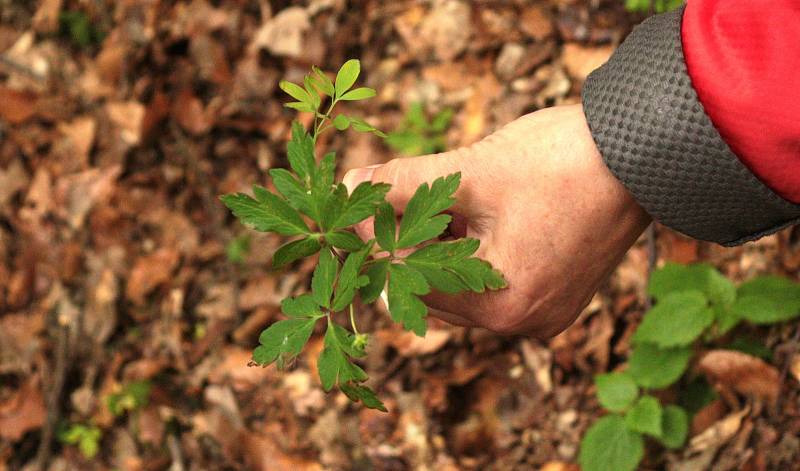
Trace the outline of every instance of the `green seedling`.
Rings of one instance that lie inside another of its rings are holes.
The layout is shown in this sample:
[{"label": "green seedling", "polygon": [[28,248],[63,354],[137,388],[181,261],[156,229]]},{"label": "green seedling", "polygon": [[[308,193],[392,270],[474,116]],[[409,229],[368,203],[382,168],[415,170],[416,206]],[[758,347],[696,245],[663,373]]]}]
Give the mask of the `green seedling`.
[{"label": "green seedling", "polygon": [[678,8],[684,4],[684,0],[625,0],[625,9],[631,12],[651,13],[649,12],[662,13],[670,11]]},{"label": "green seedling", "polygon": [[[360,74],[359,60],[348,60],[332,80],[316,66],[300,85],[282,80],[279,87],[295,100],[285,106],[314,115],[309,134],[299,122],[293,122],[291,139],[287,148],[288,169],[274,168],[269,173],[277,193],[256,184],[251,195],[242,193],[223,195],[222,201],[242,223],[253,229],[295,238],[276,251],[271,262],[274,268],[285,267],[305,257],[318,256],[308,293],[282,300],[281,307],[287,319],[276,322],[262,332],[252,358],[254,364],[285,366],[298,356],[318,326],[324,329],[324,347],[317,361],[320,382],[325,392],[337,388],[354,401],[374,409],[387,410],[374,392],[364,384],[369,376],[356,362],[366,355],[368,336],[357,329],[355,301],[358,296],[362,305],[376,302],[384,293],[391,319],[420,336],[425,336],[427,308],[419,297],[435,290],[447,293],[480,292],[506,287],[505,279],[490,264],[473,256],[479,245],[479,240],[467,238],[445,242],[438,240],[450,224],[451,216],[445,213],[455,202],[454,195],[460,183],[460,174],[449,175],[421,185],[406,206],[400,219],[385,198],[391,185],[365,182],[350,191],[341,182],[335,182],[335,154],[330,152],[317,159],[316,146],[319,136],[331,129],[344,130],[350,128],[384,137],[383,133],[362,119],[334,112],[338,103],[375,97],[375,90],[365,87],[353,88]],[[373,216],[375,238],[364,242],[353,232],[353,226]],[[349,318],[350,331],[336,321]]]},{"label": "green seedling", "polygon": [[137,381],[128,384],[118,392],[110,394],[106,399],[107,406],[113,415],[117,416],[121,416],[127,412],[135,411],[147,405],[152,387],[150,381]]},{"label": "green seedling", "polygon": [[388,134],[386,142],[392,149],[408,156],[422,155],[443,152],[446,148],[446,138],[445,134],[451,123],[452,115],[452,110],[448,109],[442,110],[429,120],[421,103],[413,103],[405,116],[398,129]]},{"label": "green seedling", "polygon": [[99,444],[102,437],[102,432],[96,425],[72,424],[60,432],[58,436],[60,442],[69,445],[76,445],[83,456],[87,459],[91,459],[95,457],[99,450]]},{"label": "green seedling", "polygon": [[[742,322],[763,325],[787,321],[800,316],[800,285],[783,278],[768,276],[756,278],[737,287],[709,264],[686,265],[668,264],[652,275],[647,291],[657,303],[647,312],[632,337],[633,349],[624,371],[595,376],[598,400],[609,413],[593,424],[582,439],[579,460],[583,471],[634,471],[643,457],[645,436],[653,439],[668,448],[679,448],[686,442],[690,414],[678,405],[665,405],[647,392],[670,387],[686,375],[693,356],[703,343],[718,340]],[[684,396],[694,412],[709,400],[710,391],[696,380],[688,383]],[[752,351],[765,357],[764,347],[744,340],[736,340],[726,347]]]}]

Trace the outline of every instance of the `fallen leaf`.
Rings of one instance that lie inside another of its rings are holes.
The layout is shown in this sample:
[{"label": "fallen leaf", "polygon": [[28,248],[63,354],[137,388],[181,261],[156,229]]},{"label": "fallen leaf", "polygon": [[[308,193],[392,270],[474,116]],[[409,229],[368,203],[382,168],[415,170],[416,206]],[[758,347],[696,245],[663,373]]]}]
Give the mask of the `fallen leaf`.
[{"label": "fallen leaf", "polygon": [[532,6],[524,9],[520,21],[520,29],[524,33],[538,41],[542,41],[553,35],[554,29],[551,16],[547,13],[543,7],[539,6]]},{"label": "fallen leaf", "polygon": [[692,438],[689,444],[689,450],[692,452],[701,452],[710,449],[716,449],[729,441],[741,427],[742,420],[750,411],[749,406],[737,412],[730,414],[717,422],[702,433]]},{"label": "fallen leaf", "polygon": [[40,33],[52,33],[58,30],[59,24],[59,15],[63,4],[63,0],[43,0],[36,11],[31,21],[34,29]]},{"label": "fallen leaf", "polygon": [[155,288],[169,280],[173,271],[177,267],[180,257],[178,251],[170,248],[162,248],[151,254],[139,258],[136,262],[130,274],[126,288],[126,297],[135,304],[140,305],[144,304],[145,297]]},{"label": "fallen leaf", "polygon": [[206,133],[210,128],[212,124],[210,119],[208,119],[201,100],[194,95],[190,89],[186,88],[180,92],[172,104],[171,113],[173,117],[180,126],[192,134],[199,135]]},{"label": "fallen leaf", "polygon": [[122,171],[120,164],[104,168],[95,168],[63,177],[57,182],[55,198],[59,215],[65,219],[73,229],[80,228],[90,210],[98,203],[108,198],[114,188],[115,181]]},{"label": "fallen leaf", "polygon": [[141,140],[142,136],[144,116],[146,111],[144,105],[136,101],[118,101],[107,103],[105,108],[110,120],[120,129],[120,138],[129,145],[137,145]]},{"label": "fallen leaf", "polygon": [[562,49],[561,59],[565,68],[570,76],[581,81],[585,80],[591,72],[608,61],[615,49],[613,46],[585,46],[575,43],[566,43]]},{"label": "fallen leaf", "polygon": [[752,396],[774,402],[778,397],[780,390],[779,373],[776,368],[760,359],[742,352],[727,350],[712,350],[705,354],[698,363],[699,370],[708,376],[710,381],[715,382],[747,396]]},{"label": "fallen leaf", "polygon": [[437,329],[430,329],[427,333],[425,337],[420,337],[412,332],[404,331],[399,333],[393,329],[385,329],[377,332],[376,337],[395,348],[402,355],[408,357],[430,354],[439,350],[448,342],[452,335],[451,330]]},{"label": "fallen leaf", "polygon": [[59,123],[58,130],[64,137],[69,150],[69,159],[77,161],[82,168],[88,166],[89,160],[89,154],[94,143],[95,135],[97,126],[94,118],[89,116],[83,116],[75,119],[69,122]]},{"label": "fallen leaf", "polygon": [[540,345],[536,345],[528,340],[523,340],[520,345],[525,362],[528,367],[534,374],[534,378],[544,393],[550,393],[553,388],[553,383],[551,375],[552,361],[552,351]]},{"label": "fallen leaf", "polygon": [[560,462],[548,462],[541,467],[540,471],[580,471],[580,467],[576,464]]},{"label": "fallen leaf", "polygon": [[472,33],[472,27],[470,7],[458,0],[444,0],[436,3],[432,10],[424,18],[421,23],[417,34],[413,37],[413,41],[420,41],[433,51],[435,56],[441,60],[447,62],[452,60],[466,49]]},{"label": "fallen leaf", "polygon": [[24,167],[19,159],[15,159],[5,168],[0,168],[0,210],[10,208],[5,204],[18,192],[27,187],[29,180],[29,176]]},{"label": "fallen leaf", "polygon": [[0,103],[3,103],[0,107],[0,118],[5,121],[11,124],[19,124],[24,122],[34,115],[37,110],[38,96],[34,93],[26,91],[12,89],[5,86],[0,86]]},{"label": "fallen leaf", "polygon": [[800,383],[800,354],[796,353],[791,356],[790,361],[790,367],[789,369],[793,377]]},{"label": "fallen leaf", "polygon": [[256,55],[259,49],[267,49],[276,56],[299,57],[303,51],[303,35],[310,27],[309,15],[305,8],[298,7],[289,7],[282,10],[276,15],[265,22],[255,33],[249,47],[249,54]]},{"label": "fallen leaf", "polygon": [[0,405],[0,437],[13,441],[19,440],[29,431],[40,428],[44,423],[47,414],[39,382],[38,376],[30,376],[10,398]]},{"label": "fallen leaf", "polygon": [[0,374],[16,372],[26,373],[30,372],[34,360],[41,347],[42,343],[38,336],[45,326],[44,315],[41,311],[31,313],[7,314],[0,318]]}]

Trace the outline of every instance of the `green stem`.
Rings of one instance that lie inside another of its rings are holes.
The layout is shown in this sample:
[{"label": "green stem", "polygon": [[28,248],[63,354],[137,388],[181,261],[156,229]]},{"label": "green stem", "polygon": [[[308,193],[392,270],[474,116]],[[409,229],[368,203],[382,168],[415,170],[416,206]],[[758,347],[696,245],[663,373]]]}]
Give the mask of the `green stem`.
[{"label": "green stem", "polygon": [[335,98],[331,97],[331,103],[329,108],[325,115],[324,115],[317,121],[318,117],[315,117],[315,122],[313,134],[312,138],[315,144],[318,136],[326,129],[321,129],[326,119],[329,120],[332,112],[337,102]]},{"label": "green stem", "polygon": [[356,324],[354,314],[354,308],[352,302],[349,306],[350,319],[352,328],[355,335],[359,335],[359,333]]}]

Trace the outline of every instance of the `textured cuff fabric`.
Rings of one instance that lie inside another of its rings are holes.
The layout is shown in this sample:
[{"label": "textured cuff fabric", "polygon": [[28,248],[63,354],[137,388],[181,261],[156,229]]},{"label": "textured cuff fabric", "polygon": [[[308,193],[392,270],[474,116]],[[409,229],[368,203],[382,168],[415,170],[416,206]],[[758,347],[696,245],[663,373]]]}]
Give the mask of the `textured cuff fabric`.
[{"label": "textured cuff fabric", "polygon": [[618,49],[607,63],[589,76],[583,88],[583,106],[590,130],[609,169],[627,188],[642,207],[657,221],[689,236],[726,245],[735,245],[761,237],[800,221],[800,206],[784,200],[758,179],[729,148],[705,112],[691,83],[684,60],[681,39],[682,8],[673,12],[651,17],[636,28]]}]

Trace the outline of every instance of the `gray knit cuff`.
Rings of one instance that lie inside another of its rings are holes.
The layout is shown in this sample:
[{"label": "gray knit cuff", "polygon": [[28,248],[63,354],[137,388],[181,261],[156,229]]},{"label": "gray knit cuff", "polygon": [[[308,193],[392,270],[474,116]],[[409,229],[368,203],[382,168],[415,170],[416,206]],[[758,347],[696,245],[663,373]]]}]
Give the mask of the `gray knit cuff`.
[{"label": "gray knit cuff", "polygon": [[609,169],[627,188],[642,207],[657,221],[689,236],[730,246],[759,238],[800,221],[800,205],[790,203],[773,192],[744,166],[723,140],[705,112],[692,86],[683,55],[680,29],[683,8],[672,12],[651,17],[634,30],[605,65],[594,71],[585,82],[582,96],[585,115],[595,141]]}]

